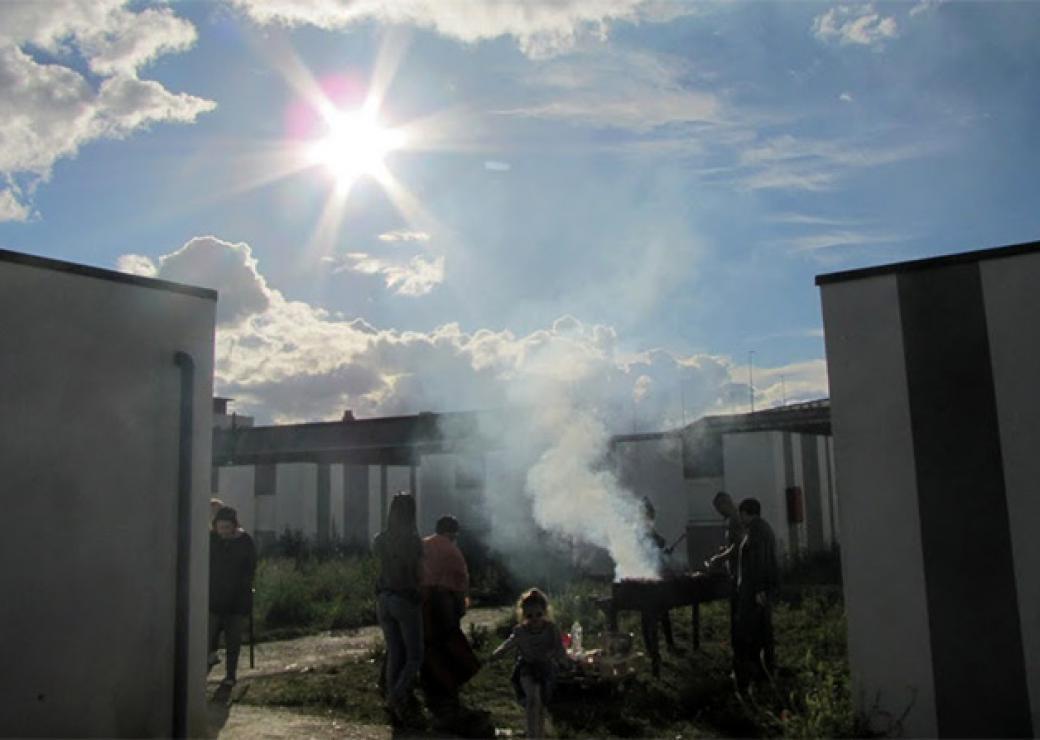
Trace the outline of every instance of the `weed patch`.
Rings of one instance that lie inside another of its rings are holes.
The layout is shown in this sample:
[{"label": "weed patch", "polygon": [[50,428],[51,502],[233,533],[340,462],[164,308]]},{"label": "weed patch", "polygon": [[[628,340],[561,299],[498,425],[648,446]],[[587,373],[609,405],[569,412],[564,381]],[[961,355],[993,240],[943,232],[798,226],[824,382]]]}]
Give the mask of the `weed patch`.
[{"label": "weed patch", "polygon": [[[841,737],[866,735],[866,724],[855,713],[849,690],[843,603],[829,590],[815,590],[809,585],[794,603],[778,603],[774,614],[779,670],[773,682],[756,688],[753,698],[738,699],[730,679],[731,661],[727,602],[715,602],[701,607],[701,650],[692,652],[690,609],[674,609],[672,617],[677,643],[687,649],[682,655],[664,651],[661,679],[653,679],[646,664],[626,684],[581,688],[561,684],[550,708],[551,734],[567,738],[612,737]],[[313,673],[257,679],[245,701],[294,707],[308,711],[331,711],[355,722],[385,723],[385,717],[377,685],[381,655],[375,650],[362,659]],[[507,634],[515,621],[509,616],[490,629],[474,629],[469,636],[485,666],[463,690],[462,699],[470,707],[490,712],[494,726],[519,734],[523,727],[523,710],[516,702],[509,679],[513,667],[509,659],[490,663],[490,653]],[[551,594],[556,620],[565,632],[575,620],[582,622],[588,648],[598,646],[598,634],[605,629],[605,617],[595,604],[595,598],[609,594],[609,585],[582,580]],[[639,634],[638,614],[623,613],[620,629]]]},{"label": "weed patch", "polygon": [[333,629],[346,629],[359,627],[375,623],[375,585],[377,567],[372,557],[353,557],[322,559],[273,558],[262,560],[258,566],[255,583],[254,614],[257,640],[279,639]]}]

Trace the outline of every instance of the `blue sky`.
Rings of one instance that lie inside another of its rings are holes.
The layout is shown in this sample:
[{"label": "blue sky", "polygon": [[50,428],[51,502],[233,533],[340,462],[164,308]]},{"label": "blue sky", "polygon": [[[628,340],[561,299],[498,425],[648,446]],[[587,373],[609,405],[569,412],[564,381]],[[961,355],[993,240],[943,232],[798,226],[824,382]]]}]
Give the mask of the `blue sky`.
[{"label": "blue sky", "polygon": [[[526,397],[524,378],[546,373],[587,380],[642,427],[669,425],[682,415],[738,409],[747,402],[747,352],[755,351],[757,406],[827,394],[816,273],[1037,239],[1040,231],[1035,174],[1040,168],[1040,5],[1025,2],[687,3],[642,0],[497,3],[474,0],[375,2],[249,0],[160,4],[57,1],[0,6],[0,247],[211,285],[225,298],[217,342],[217,388],[263,419],[329,418],[348,406],[370,414],[497,405]],[[407,143],[384,158],[398,190],[362,176],[343,200],[328,172],[319,165],[276,178],[286,162],[300,164],[319,119],[304,91],[311,82],[347,109],[360,105],[374,88],[383,92],[379,121],[408,133]],[[326,230],[317,227],[332,202],[343,210]]]}]

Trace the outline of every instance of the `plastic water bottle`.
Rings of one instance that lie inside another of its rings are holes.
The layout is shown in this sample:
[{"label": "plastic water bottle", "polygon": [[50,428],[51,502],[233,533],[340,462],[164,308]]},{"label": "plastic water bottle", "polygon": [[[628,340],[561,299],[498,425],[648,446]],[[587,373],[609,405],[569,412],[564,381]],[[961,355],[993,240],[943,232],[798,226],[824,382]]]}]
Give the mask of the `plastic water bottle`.
[{"label": "plastic water bottle", "polygon": [[582,626],[579,621],[575,621],[571,627],[571,638],[572,636],[571,649],[574,654],[580,656],[583,652],[582,640],[583,634]]}]

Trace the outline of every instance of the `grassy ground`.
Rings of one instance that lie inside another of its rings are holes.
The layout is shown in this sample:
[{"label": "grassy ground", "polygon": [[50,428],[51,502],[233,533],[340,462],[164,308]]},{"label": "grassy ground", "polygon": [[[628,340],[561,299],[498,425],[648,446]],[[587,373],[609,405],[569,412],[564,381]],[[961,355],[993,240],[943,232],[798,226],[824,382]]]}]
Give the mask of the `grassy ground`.
[{"label": "grassy ground", "polygon": [[302,559],[284,558],[263,559],[259,562],[255,580],[254,616],[257,641],[281,639],[328,630],[354,628],[375,623],[375,582],[378,568],[371,557],[356,556],[323,560],[315,558]]},{"label": "grassy ground", "polygon": [[[255,577],[254,626],[256,640],[261,642],[289,638],[336,629],[350,629],[375,624],[375,583],[379,568],[374,559],[366,554],[336,557],[274,557],[260,560]],[[512,598],[511,586],[501,567],[483,565],[473,570],[471,595],[478,606],[498,606]]]},{"label": "grassy ground", "polygon": [[[793,584],[787,591],[788,601],[777,605],[774,615],[778,660],[782,668],[774,684],[758,688],[752,701],[741,702],[733,692],[730,677],[728,603],[714,603],[702,608],[702,650],[677,656],[665,652],[661,679],[651,678],[648,664],[621,690],[566,690],[562,686],[550,711],[552,733],[561,737],[674,737],[731,736],[842,737],[862,734],[862,726],[853,712],[849,694],[843,605],[834,586]],[[245,701],[338,715],[355,722],[383,724],[386,720],[376,686],[380,655],[372,654],[365,659],[313,673],[277,676],[255,681]],[[486,665],[464,690],[463,699],[468,706],[490,712],[494,726],[519,734],[523,726],[522,709],[515,703],[509,681],[511,665],[506,661]],[[587,647],[596,647],[596,635],[605,628],[603,615],[596,610],[590,598],[608,593],[609,585],[580,582],[552,595],[557,621],[565,631],[576,618],[583,623]],[[479,655],[485,660],[512,625],[505,620],[496,630],[483,630],[470,635]],[[690,646],[689,609],[672,611],[677,641],[683,646]],[[313,580],[370,577],[364,566],[354,565],[336,575]],[[279,585],[272,593],[294,588],[277,579],[292,577],[272,564],[266,576]],[[324,624],[353,607],[342,606],[314,610]],[[622,619],[622,629],[639,634],[637,617],[629,615]],[[270,601],[277,605],[287,593]],[[337,604],[335,596],[325,603]]]}]

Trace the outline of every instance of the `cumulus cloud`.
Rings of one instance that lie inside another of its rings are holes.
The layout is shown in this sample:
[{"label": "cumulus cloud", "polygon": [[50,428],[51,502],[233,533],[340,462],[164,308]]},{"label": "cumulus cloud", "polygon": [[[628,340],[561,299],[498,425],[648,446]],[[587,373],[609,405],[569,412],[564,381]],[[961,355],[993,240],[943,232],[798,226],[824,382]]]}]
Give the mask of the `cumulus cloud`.
[{"label": "cumulus cloud", "polygon": [[124,271],[217,290],[219,294],[217,313],[218,325],[235,325],[250,316],[267,311],[277,293],[271,290],[257,270],[257,263],[248,244],[227,242],[212,236],[201,236],[192,239],[175,252],[160,257],[157,264],[146,256],[135,254],[122,255],[117,261],[117,269]]},{"label": "cumulus cloud", "polygon": [[895,18],[882,16],[877,12],[872,4],[855,6],[846,5],[833,7],[815,18],[812,25],[812,31],[818,40],[846,45],[852,44],[878,48],[886,41],[897,37],[899,29]]},{"label": "cumulus cloud", "polygon": [[756,366],[754,370],[756,409],[775,407],[780,405],[815,400],[826,397],[828,387],[826,361],[822,359],[816,359],[774,368],[760,368]]},{"label": "cumulus cloud", "polygon": [[666,4],[656,0],[528,0],[522,3],[493,0],[471,0],[445,2],[441,0],[399,0],[393,3],[382,0],[311,0],[307,2],[292,0],[232,0],[233,4],[260,24],[309,25],[327,29],[343,29],[359,23],[375,21],[393,24],[411,24],[466,43],[475,43],[505,36],[511,36],[523,52],[532,58],[543,58],[569,50],[583,37],[606,38],[611,23],[620,21],[633,23],[665,21],[692,12],[692,7],[678,3]]},{"label": "cumulus cloud", "polygon": [[[266,282],[248,245],[207,236],[194,238],[178,250],[154,261],[139,255],[123,255],[119,268],[164,278],[213,288],[219,291],[216,376],[216,393],[236,398],[237,409],[265,421],[288,422],[339,418],[346,407],[362,416],[545,405],[547,389],[565,389],[569,403],[582,408],[594,408],[618,430],[631,430],[634,400],[638,393],[638,426],[644,431],[668,428],[712,410],[730,410],[730,397],[747,398],[746,387],[734,381],[742,371],[727,358],[704,354],[683,357],[660,349],[628,355],[620,350],[620,338],[612,327],[585,323],[572,316],[563,316],[549,326],[521,335],[505,330],[482,329],[469,332],[451,322],[426,333],[373,327],[361,319],[344,318],[307,303],[289,300]],[[801,378],[796,368],[790,372],[788,396],[804,386],[819,396],[827,394],[825,381],[814,386],[811,372]],[[756,378],[767,383],[770,370],[756,367]],[[743,388],[742,394],[731,392],[731,387]]]},{"label": "cumulus cloud", "polygon": [[9,221],[25,221],[29,219],[31,212],[30,208],[21,201],[17,189],[13,187],[9,187],[4,189],[0,190],[0,222]]},{"label": "cumulus cloud", "polygon": [[408,230],[396,230],[377,235],[379,240],[385,242],[424,242],[430,240],[430,236],[427,232]]},{"label": "cumulus cloud", "polygon": [[134,254],[123,254],[117,260],[116,267],[119,271],[131,274],[147,277],[156,277],[158,273],[158,269],[152,259],[144,255]]},{"label": "cumulus cloud", "polygon": [[399,295],[412,296],[421,296],[427,294],[444,281],[445,273],[445,260],[444,255],[432,258],[417,255],[406,261],[375,256],[364,253],[347,253],[335,271],[347,270],[368,275],[380,275],[384,278],[386,286]]},{"label": "cumulus cloud", "polygon": [[[195,28],[166,7],[137,9],[123,0],[55,0],[43,3],[21,2],[0,3],[0,174],[6,178],[21,177],[32,183],[47,179],[57,159],[74,156],[82,145],[99,138],[121,138],[149,125],[161,122],[193,123],[199,115],[216,107],[214,103],[188,94],[171,92],[159,83],[139,78],[140,69],[163,54],[187,50],[196,40]],[[44,64],[31,54],[37,48],[54,58]],[[78,68],[80,58],[85,62],[92,75],[84,75]]]}]

